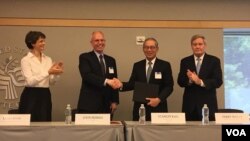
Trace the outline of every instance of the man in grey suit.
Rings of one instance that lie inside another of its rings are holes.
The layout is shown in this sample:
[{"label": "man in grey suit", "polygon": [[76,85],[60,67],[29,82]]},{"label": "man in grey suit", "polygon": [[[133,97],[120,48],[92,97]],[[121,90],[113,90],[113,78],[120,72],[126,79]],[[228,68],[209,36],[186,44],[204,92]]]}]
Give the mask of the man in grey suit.
[{"label": "man in grey suit", "polygon": [[[133,114],[133,120],[136,121],[139,119],[139,108],[141,104],[144,104],[146,111],[146,120],[149,121],[151,120],[151,113],[154,112],[168,112],[167,101],[166,99],[172,94],[174,82],[173,81],[171,66],[169,62],[160,59],[156,57],[156,55],[159,49],[158,43],[156,39],[152,38],[147,38],[144,42],[143,47],[142,49],[146,57],[146,59],[144,59],[138,62],[134,63],[132,73],[128,82],[123,82],[121,85],[121,91],[125,91],[134,90],[135,82],[140,82],[152,84],[155,84],[159,86],[159,89],[158,96],[154,98],[146,98],[147,102],[146,104],[134,101]],[[148,73],[149,67],[152,67],[150,71],[152,73]],[[148,74],[149,74],[148,78],[149,80],[147,82],[147,75]]]},{"label": "man in grey suit", "polygon": [[118,90],[115,90],[112,88],[113,78],[117,78],[117,73],[116,62],[114,58],[105,54],[104,55],[105,41],[104,35],[101,31],[97,31],[92,33],[91,40],[90,42],[93,48],[93,50],[89,52],[83,53],[79,56],[79,69],[82,79],[82,84],[78,104],[78,113],[109,113],[113,114],[117,107],[119,100]]},{"label": "man in grey suit", "polygon": [[178,82],[179,86],[185,88],[183,98],[182,110],[186,115],[186,120],[193,121],[202,120],[202,108],[204,104],[208,104],[210,114],[209,115],[210,120],[215,120],[215,116],[214,113],[217,112],[218,108],[216,92],[216,88],[218,88],[223,84],[222,75],[222,71],[220,61],[217,57],[207,54],[205,50],[207,46],[205,38],[203,35],[194,35],[191,39],[191,47],[193,51],[193,55],[191,55],[182,59],[180,65],[180,71],[178,77]]}]

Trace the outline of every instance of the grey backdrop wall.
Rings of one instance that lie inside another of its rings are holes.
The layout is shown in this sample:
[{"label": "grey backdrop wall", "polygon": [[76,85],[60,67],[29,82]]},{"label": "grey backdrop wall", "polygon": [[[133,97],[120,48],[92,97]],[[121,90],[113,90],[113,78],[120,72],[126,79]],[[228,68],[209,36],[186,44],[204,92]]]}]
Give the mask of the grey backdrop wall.
[{"label": "grey backdrop wall", "polygon": [[249,9],[250,1],[244,0],[175,0],[41,0],[43,1],[35,0],[0,0],[0,17],[12,17],[35,18],[56,18],[79,19],[125,19],[146,20],[144,19],[153,20],[249,20]]},{"label": "grey backdrop wall", "polygon": [[[143,35],[147,37],[155,37],[159,42],[160,49],[158,55],[159,58],[169,61],[172,66],[173,75],[175,82],[173,94],[168,99],[170,112],[181,112],[182,97],[183,89],[178,86],[176,81],[179,69],[180,59],[191,54],[190,41],[190,37],[194,34],[203,34],[207,37],[208,45],[207,52],[214,55],[219,56],[223,65],[223,29],[180,29],[158,28],[99,28],[77,27],[48,27],[12,26],[0,26],[0,31],[1,35],[0,42],[0,49],[7,47],[15,47],[27,50],[24,43],[24,37],[27,32],[31,30],[39,30],[45,33],[47,37],[46,42],[46,54],[52,57],[54,61],[62,60],[65,65],[65,71],[60,80],[56,85],[51,87],[53,104],[53,120],[64,120],[63,112],[67,103],[69,103],[76,107],[78,99],[81,79],[78,69],[78,57],[80,53],[92,50],[89,42],[91,32],[98,30],[102,30],[105,34],[107,42],[105,53],[111,55],[116,58],[118,69],[118,77],[123,81],[128,81],[134,61],[135,62],[145,58],[144,57],[141,47],[135,44],[135,37],[139,35]],[[231,1],[225,5],[224,1],[199,1],[193,0],[188,2],[184,1],[180,2],[170,1],[140,1],[136,2],[128,0],[120,2],[112,1],[72,1],[67,0],[53,1],[31,1],[27,0],[21,1],[12,1],[2,0],[0,6],[0,17],[39,18],[57,18],[102,19],[134,19],[187,20],[249,20],[249,8],[246,3]],[[120,104],[114,118],[117,120],[131,120],[132,114],[132,91],[120,93]],[[224,85],[218,91],[218,97],[219,107],[224,107]],[[0,97],[1,101],[0,113],[6,113],[3,104],[6,100],[4,98],[4,91],[0,90]],[[11,54],[1,54],[1,63]],[[17,92],[19,96],[23,88],[17,87]],[[216,13],[223,8],[222,14]]]}]

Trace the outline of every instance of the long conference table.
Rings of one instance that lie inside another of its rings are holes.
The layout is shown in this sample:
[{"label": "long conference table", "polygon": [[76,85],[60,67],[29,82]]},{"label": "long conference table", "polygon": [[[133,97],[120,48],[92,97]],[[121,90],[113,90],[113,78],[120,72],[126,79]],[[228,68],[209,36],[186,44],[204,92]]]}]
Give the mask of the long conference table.
[{"label": "long conference table", "polygon": [[0,126],[0,141],[124,141],[124,127],[122,124],[98,125],[74,125],[74,123],[71,125],[67,125],[63,122],[35,122],[30,124],[30,126]]},{"label": "long conference table", "polygon": [[106,125],[74,125],[74,123],[71,125],[67,125],[62,122],[35,122],[30,124],[30,126],[0,126],[0,141],[57,141],[55,140],[64,141],[167,141],[165,140],[172,141],[221,141],[221,130],[222,126],[215,124],[211,121],[209,125],[201,125],[201,122],[188,122],[185,124],[170,124],[162,125],[152,124],[148,122],[144,125],[140,125],[135,121],[125,121],[123,122],[118,122],[114,124]]},{"label": "long conference table", "polygon": [[146,123],[146,125],[139,125],[138,122],[132,121],[127,121],[126,124],[126,135],[127,141],[221,141],[222,137],[222,129],[221,131],[222,126],[214,123],[215,122],[210,122],[209,125],[201,125],[201,122],[188,122],[185,124],[168,124],[162,125],[152,124],[149,122]]}]

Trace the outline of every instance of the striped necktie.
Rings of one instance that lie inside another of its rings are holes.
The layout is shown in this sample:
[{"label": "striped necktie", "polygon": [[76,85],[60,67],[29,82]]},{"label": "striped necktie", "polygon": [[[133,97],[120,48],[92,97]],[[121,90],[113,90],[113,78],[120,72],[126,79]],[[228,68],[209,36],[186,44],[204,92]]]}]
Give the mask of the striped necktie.
[{"label": "striped necktie", "polygon": [[200,70],[201,64],[201,58],[198,57],[197,60],[196,71],[198,75]]},{"label": "striped necktie", "polygon": [[101,68],[103,76],[105,76],[105,67],[103,59],[103,55],[101,55],[99,56]]},{"label": "striped necktie", "polygon": [[148,65],[149,65],[147,71],[147,75],[146,76],[148,84],[149,82],[150,77],[152,70],[152,62],[150,61],[149,60]]}]

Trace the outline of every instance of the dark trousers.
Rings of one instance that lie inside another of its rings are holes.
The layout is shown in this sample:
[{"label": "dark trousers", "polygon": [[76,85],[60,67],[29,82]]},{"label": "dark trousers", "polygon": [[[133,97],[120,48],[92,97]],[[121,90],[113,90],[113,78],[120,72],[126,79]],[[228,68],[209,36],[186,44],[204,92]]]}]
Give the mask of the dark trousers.
[{"label": "dark trousers", "polygon": [[49,88],[37,88],[25,87],[21,95],[20,100],[19,109],[19,113],[27,114],[31,114],[31,121],[51,121],[52,104],[51,99],[51,94]]}]

